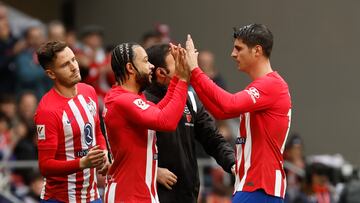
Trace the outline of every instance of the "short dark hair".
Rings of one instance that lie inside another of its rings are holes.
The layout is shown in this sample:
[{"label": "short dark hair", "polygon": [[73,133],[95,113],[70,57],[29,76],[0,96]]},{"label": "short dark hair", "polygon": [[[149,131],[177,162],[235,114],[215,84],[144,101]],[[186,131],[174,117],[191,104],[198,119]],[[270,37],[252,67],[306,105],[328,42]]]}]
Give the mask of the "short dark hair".
[{"label": "short dark hair", "polygon": [[57,53],[63,51],[67,46],[67,44],[63,42],[59,41],[50,41],[40,46],[42,47],[40,47],[37,51],[37,54],[38,60],[40,64],[43,68],[45,71],[49,66],[53,65],[53,63]]},{"label": "short dark hair", "polygon": [[157,68],[162,67],[164,67],[168,74],[170,70],[167,67],[165,60],[166,56],[170,53],[170,45],[168,44],[158,44],[146,49],[146,51],[148,55],[148,59],[150,63],[154,65],[154,68],[152,72],[152,80],[155,81],[156,81],[156,73],[155,73]]},{"label": "short dark hair", "polygon": [[126,81],[128,74],[127,70],[126,69],[126,64],[129,63],[133,64],[133,61],[135,57],[134,48],[141,45],[134,43],[122,43],[114,48],[111,55],[111,66],[115,76],[116,81],[121,83],[122,84]]},{"label": "short dark hair", "polygon": [[234,32],[233,37],[236,39],[241,39],[245,45],[246,44],[249,47],[253,47],[257,45],[261,46],[264,52],[264,55],[269,58],[270,57],[273,45],[273,36],[271,32],[265,25],[261,24],[249,24],[238,29],[234,28]]}]

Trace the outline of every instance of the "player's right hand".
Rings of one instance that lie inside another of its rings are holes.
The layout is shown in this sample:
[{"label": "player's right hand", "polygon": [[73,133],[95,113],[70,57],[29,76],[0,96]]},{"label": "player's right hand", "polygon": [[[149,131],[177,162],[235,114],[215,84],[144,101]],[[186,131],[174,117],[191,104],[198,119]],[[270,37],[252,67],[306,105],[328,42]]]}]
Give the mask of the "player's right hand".
[{"label": "player's right hand", "polygon": [[96,146],[91,148],[87,154],[87,155],[81,158],[80,161],[80,167],[81,169],[90,168],[97,168],[103,166],[106,160],[105,159],[105,154],[104,150],[100,149],[98,145]]},{"label": "player's right hand", "polygon": [[157,182],[161,184],[167,188],[167,189],[172,190],[172,186],[177,183],[177,176],[173,173],[167,169],[166,168],[162,168],[158,167],[157,170]]}]

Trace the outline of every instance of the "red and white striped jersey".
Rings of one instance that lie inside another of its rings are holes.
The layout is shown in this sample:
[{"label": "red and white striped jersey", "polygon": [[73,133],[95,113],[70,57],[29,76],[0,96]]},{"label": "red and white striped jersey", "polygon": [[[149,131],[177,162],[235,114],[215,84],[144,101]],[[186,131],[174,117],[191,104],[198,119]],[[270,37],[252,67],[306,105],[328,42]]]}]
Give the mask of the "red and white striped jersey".
[{"label": "red and white striped jersey", "polygon": [[158,203],[159,201],[156,189],[157,154],[155,130],[166,131],[174,131],[182,115],[187,96],[187,84],[175,78],[170,83],[168,94],[156,105],[148,101],[142,93],[138,94],[127,91],[120,86],[114,86],[107,94],[105,98],[105,110],[103,114],[110,146],[114,161],[108,172],[107,185],[104,198],[106,203],[120,202],[133,203]]},{"label": "red and white striped jersey", "polygon": [[272,72],[255,80],[251,83],[242,91],[235,94],[231,94],[218,87],[198,68],[192,71],[191,82],[199,97],[206,107],[216,118],[221,119],[240,117],[239,137],[236,140],[236,174],[235,191],[246,191],[251,192],[260,189],[264,189],[267,194],[284,198],[286,186],[286,179],[283,167],[283,152],[290,125],[291,117],[291,100],[287,84],[277,72]]},{"label": "red and white striped jersey", "polygon": [[105,141],[101,132],[98,111],[97,96],[94,89],[90,86],[79,82],[76,86],[78,93],[74,98],[66,98],[60,95],[53,89],[44,95],[38,106],[34,119],[37,127],[37,132],[39,155],[39,162],[40,170],[45,179],[41,195],[41,199],[54,199],[65,202],[89,202],[100,198],[97,187],[96,169],[89,169],[80,170],[79,161],[81,157],[85,156],[90,148],[99,144],[101,149],[106,149]]}]

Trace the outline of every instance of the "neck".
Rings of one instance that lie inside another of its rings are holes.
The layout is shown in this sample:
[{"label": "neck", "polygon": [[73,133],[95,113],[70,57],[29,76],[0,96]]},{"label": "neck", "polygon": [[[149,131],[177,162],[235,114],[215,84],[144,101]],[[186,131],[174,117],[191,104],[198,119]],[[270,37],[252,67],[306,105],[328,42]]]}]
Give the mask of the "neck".
[{"label": "neck", "polygon": [[140,90],[140,88],[139,84],[137,84],[136,80],[130,76],[131,77],[122,84],[120,86],[124,89],[130,92],[132,92],[138,94]]},{"label": "neck", "polygon": [[55,83],[54,86],[55,91],[59,93],[61,95],[67,98],[72,98],[76,96],[77,94],[77,90],[76,85],[74,85],[70,87],[66,87],[61,85],[57,83]]},{"label": "neck", "polygon": [[263,59],[265,60],[260,60],[253,68],[252,67],[248,73],[250,77],[252,80],[256,80],[256,79],[264,76],[268,74],[269,73],[273,72],[269,59]]}]

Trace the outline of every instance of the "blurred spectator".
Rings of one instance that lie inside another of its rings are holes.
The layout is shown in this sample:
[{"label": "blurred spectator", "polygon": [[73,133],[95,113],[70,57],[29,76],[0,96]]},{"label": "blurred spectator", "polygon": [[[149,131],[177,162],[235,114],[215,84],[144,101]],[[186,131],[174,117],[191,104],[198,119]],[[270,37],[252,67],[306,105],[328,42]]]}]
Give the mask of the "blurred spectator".
[{"label": "blurred spectator", "polygon": [[17,74],[17,88],[16,92],[19,94],[27,90],[31,90],[35,93],[37,98],[40,99],[43,94],[51,88],[52,84],[51,80],[45,75],[45,73],[39,64],[37,60],[36,51],[45,40],[44,32],[41,27],[31,27],[26,30],[25,35],[26,45],[26,49],[19,54],[16,58]]},{"label": "blurred spectator", "polygon": [[11,149],[10,144],[11,146],[10,130],[10,121],[6,115],[2,112],[0,110],[0,161],[7,160],[8,160],[11,154]]},{"label": "blurred spectator", "polygon": [[215,168],[211,168],[211,172],[212,188],[210,193],[206,197],[206,203],[230,203],[231,201],[231,195],[233,191],[232,183],[229,181],[229,177],[222,169],[218,167],[213,167]]},{"label": "blurred spectator", "polygon": [[18,113],[20,117],[20,118],[24,119],[24,120],[29,128],[30,127],[34,125],[33,121],[33,117],[38,103],[38,101],[35,94],[33,92],[27,91],[28,92],[24,92],[20,97],[18,105]]},{"label": "blurred spectator", "polygon": [[351,179],[349,180],[341,194],[339,202],[342,203],[359,203],[360,201],[360,183],[358,171],[355,171],[352,175]]},{"label": "blurred spectator", "polygon": [[34,172],[36,173],[31,174],[31,178],[29,190],[23,199],[24,199],[24,203],[35,203],[40,202],[40,195],[42,190],[43,182],[44,184],[43,178],[38,172]]},{"label": "blurred spectator", "polygon": [[[33,118],[37,105],[38,101],[35,95],[31,92],[26,92],[21,95],[19,101],[18,108],[19,116],[20,120],[16,127],[19,140],[15,147],[14,151],[14,155],[17,160],[37,160],[37,145],[36,138],[35,133],[36,135],[36,129],[34,123]],[[21,176],[23,181],[28,185],[31,181],[31,173],[34,171],[31,169],[19,169],[14,172]]]},{"label": "blurred spectator", "polygon": [[335,202],[333,197],[334,193],[334,188],[330,185],[329,177],[331,173],[331,169],[327,166],[321,163],[313,163],[306,168],[306,177],[301,191],[299,195],[295,198],[294,203],[333,203]]},{"label": "blurred spectator", "polygon": [[70,29],[66,31],[65,37],[65,41],[69,48],[71,48],[76,55],[80,50],[79,51],[80,47],[78,40],[77,39],[76,32],[77,31],[73,30]]},{"label": "blurred spectator", "polygon": [[62,22],[56,20],[49,23],[47,28],[48,40],[55,41],[53,40],[64,41],[66,40],[66,38],[65,28]]},{"label": "blurred spectator", "polygon": [[287,177],[287,188],[286,193],[285,202],[293,202],[294,200],[300,193],[302,180],[304,179],[305,173],[305,163],[303,151],[303,141],[301,137],[297,134],[292,134],[287,141],[285,146],[284,155],[284,164],[285,170]]},{"label": "blurred spectator", "polygon": [[23,41],[19,41],[12,33],[9,24],[8,17],[7,8],[4,4],[0,2],[0,94],[11,93],[15,91],[14,83],[15,79],[15,68],[14,61],[15,57],[24,47]]},{"label": "blurred spectator", "polygon": [[215,65],[215,59],[214,55],[211,51],[205,50],[200,52],[199,51],[198,62],[200,67],[208,77],[212,79],[217,85],[226,90],[226,85],[225,81],[218,71],[216,70]]},{"label": "blurred spectator", "polygon": [[145,49],[146,49],[158,44],[161,44],[162,40],[161,33],[157,31],[147,31],[149,32],[144,33],[142,37],[141,44],[144,48]]},{"label": "blurred spectator", "polygon": [[155,45],[160,44],[168,43],[171,41],[170,36],[170,29],[168,25],[166,24],[161,24],[161,23],[155,25],[155,29],[144,33],[141,40],[141,44],[144,48],[145,49],[149,48]]},{"label": "blurred spectator", "polygon": [[0,95],[0,112],[2,112],[10,119],[10,123],[11,125],[15,125],[18,119],[17,116],[17,107],[15,98],[13,95],[3,94],[5,95]]},{"label": "blurred spectator", "polygon": [[110,61],[110,57],[106,55],[105,50],[103,46],[103,31],[101,27],[95,26],[88,26],[83,29],[81,33],[81,38],[82,46],[80,51],[77,55],[78,60],[83,81],[88,84],[94,87],[99,97],[99,102],[101,103],[104,96],[109,89],[108,82],[106,81],[106,77],[111,70]]}]

